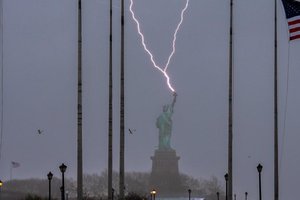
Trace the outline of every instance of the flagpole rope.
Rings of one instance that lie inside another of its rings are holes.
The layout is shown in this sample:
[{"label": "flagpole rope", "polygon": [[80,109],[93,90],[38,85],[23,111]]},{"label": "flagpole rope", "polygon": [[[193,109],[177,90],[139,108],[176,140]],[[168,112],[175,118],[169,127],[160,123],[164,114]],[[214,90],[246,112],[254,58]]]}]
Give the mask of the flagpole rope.
[{"label": "flagpole rope", "polygon": [[284,114],[283,125],[283,129],[282,134],[283,132],[282,139],[281,152],[279,164],[280,172],[282,168],[282,164],[284,152],[285,147],[286,133],[286,123],[287,119],[288,103],[289,90],[290,68],[290,40],[288,43],[288,60],[287,65],[286,82],[286,92],[285,97]]}]

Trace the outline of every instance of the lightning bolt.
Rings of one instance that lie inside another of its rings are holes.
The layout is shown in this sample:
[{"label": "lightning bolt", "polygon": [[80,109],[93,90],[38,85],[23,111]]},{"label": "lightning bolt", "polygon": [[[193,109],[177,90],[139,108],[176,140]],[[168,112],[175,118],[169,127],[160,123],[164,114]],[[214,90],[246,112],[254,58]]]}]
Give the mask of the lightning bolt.
[{"label": "lightning bolt", "polygon": [[172,50],[170,54],[164,67],[159,66],[154,59],[154,57],[150,50],[148,48],[145,42],[145,38],[144,35],[141,30],[139,21],[138,20],[136,17],[132,7],[133,7],[133,1],[135,0],[130,0],[130,5],[129,9],[131,13],[132,17],[135,22],[137,26],[138,34],[140,35],[142,44],[144,48],[145,51],[147,52],[154,67],[162,73],[166,79],[167,84],[169,88],[172,92],[175,92],[175,90],[172,86],[170,82],[170,78],[167,72],[167,70],[171,61],[172,58],[176,51],[176,46],[177,34],[180,29],[182,22],[183,22],[184,14],[187,9],[189,5],[189,0],[186,0],[186,3],[184,7],[181,11],[180,20],[175,30],[173,37],[172,46]]}]

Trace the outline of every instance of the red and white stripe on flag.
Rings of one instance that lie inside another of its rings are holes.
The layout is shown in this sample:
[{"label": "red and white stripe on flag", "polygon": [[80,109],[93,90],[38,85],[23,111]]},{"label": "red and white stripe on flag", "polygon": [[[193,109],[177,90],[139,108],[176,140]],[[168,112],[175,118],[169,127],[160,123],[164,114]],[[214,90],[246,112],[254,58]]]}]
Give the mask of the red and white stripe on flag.
[{"label": "red and white stripe on flag", "polygon": [[300,16],[294,16],[296,17],[289,18],[288,21],[289,30],[290,36],[290,40],[294,40],[300,38]]}]

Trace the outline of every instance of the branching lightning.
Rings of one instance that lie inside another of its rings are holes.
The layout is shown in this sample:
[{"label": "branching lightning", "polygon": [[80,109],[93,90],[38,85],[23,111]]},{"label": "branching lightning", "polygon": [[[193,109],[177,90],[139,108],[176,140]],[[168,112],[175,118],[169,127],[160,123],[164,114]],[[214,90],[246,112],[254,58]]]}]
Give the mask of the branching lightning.
[{"label": "branching lightning", "polygon": [[172,92],[175,92],[175,90],[172,86],[170,82],[170,78],[167,72],[167,70],[169,66],[171,60],[176,51],[176,46],[177,34],[180,28],[183,21],[185,11],[186,11],[189,5],[189,0],[186,0],[186,3],[184,7],[181,12],[180,19],[180,20],[176,28],[173,36],[172,49],[172,50],[167,60],[166,64],[162,67],[157,64],[154,59],[154,57],[150,50],[148,48],[145,42],[145,38],[144,35],[141,30],[139,21],[138,21],[132,8],[133,6],[133,1],[135,0],[130,0],[130,8],[129,8],[132,15],[132,17],[135,22],[136,23],[138,32],[141,38],[142,44],[144,48],[145,51],[147,52],[154,67],[157,69],[165,76],[167,83],[168,86]]}]

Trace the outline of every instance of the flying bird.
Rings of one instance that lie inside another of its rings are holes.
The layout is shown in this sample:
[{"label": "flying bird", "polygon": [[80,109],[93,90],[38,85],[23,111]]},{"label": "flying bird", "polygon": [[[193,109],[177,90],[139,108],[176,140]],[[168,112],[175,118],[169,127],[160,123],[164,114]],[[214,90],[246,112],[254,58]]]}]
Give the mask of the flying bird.
[{"label": "flying bird", "polygon": [[136,131],[136,130],[137,129],[128,129],[130,134],[134,134],[132,133]]},{"label": "flying bird", "polygon": [[43,133],[44,131],[40,129],[38,129],[37,132],[39,135]]}]

